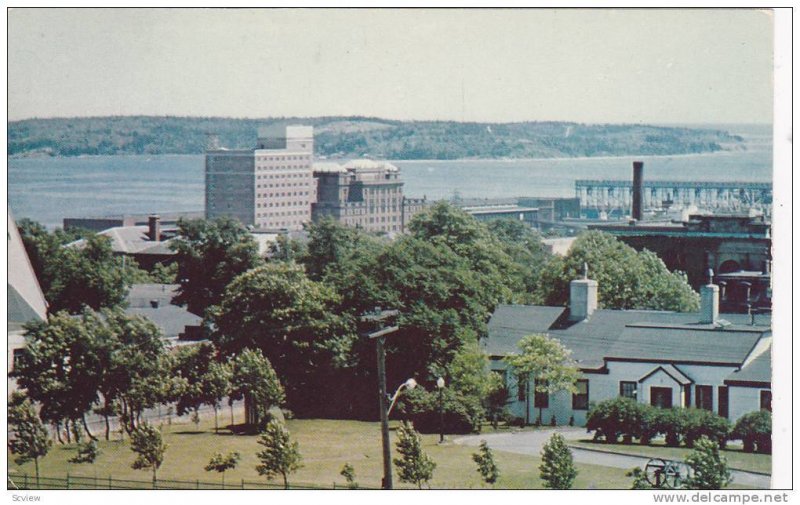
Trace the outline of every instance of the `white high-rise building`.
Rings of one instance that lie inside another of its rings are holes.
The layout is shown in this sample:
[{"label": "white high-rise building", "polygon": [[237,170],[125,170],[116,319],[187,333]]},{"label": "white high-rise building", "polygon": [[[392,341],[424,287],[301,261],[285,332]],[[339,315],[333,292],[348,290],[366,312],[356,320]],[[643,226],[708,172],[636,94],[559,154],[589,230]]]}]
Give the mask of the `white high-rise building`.
[{"label": "white high-rise building", "polygon": [[229,150],[216,147],[206,152],[206,218],[211,219],[223,216],[235,217],[246,225],[265,230],[301,230],[303,223],[311,220],[311,205],[316,199],[316,183],[312,172],[313,152],[313,127],[303,126],[273,127],[259,129],[257,147],[253,151]]}]

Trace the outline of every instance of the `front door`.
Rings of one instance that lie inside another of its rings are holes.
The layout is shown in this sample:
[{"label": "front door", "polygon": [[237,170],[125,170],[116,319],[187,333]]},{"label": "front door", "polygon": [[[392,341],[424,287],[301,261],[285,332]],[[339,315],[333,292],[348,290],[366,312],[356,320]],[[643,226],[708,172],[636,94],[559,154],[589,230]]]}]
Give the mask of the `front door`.
[{"label": "front door", "polygon": [[664,387],[650,387],[650,402],[652,406],[660,408],[672,408],[672,388]]}]

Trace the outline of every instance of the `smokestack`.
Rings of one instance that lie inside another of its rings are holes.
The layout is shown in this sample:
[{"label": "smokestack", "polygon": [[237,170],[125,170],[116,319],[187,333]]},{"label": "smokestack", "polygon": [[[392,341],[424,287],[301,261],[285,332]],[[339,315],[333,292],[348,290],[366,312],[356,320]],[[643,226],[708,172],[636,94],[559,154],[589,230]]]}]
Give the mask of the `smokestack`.
[{"label": "smokestack", "polygon": [[161,234],[160,225],[160,216],[156,215],[151,215],[148,219],[148,224],[149,228],[148,232],[148,236],[151,241],[160,241]]},{"label": "smokestack", "polygon": [[632,219],[639,221],[642,220],[643,186],[643,161],[633,161],[633,181],[632,204]]}]

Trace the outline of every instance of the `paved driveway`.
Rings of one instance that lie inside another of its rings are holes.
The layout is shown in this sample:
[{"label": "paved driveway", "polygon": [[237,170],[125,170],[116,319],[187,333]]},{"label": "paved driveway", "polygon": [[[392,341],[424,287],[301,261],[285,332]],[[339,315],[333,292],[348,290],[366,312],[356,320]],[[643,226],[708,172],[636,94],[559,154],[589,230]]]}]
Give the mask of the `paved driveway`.
[{"label": "paved driveway", "polygon": [[[560,433],[566,440],[576,440],[586,438],[590,435],[582,428],[565,427],[541,430],[486,434],[482,435],[471,435],[455,438],[453,442],[460,445],[479,447],[481,441],[485,440],[492,449],[512,453],[539,456],[544,445],[555,432]],[[648,461],[648,457],[613,454],[591,450],[572,448],[573,458],[577,462],[617,468],[630,469],[634,467],[644,467]],[[756,488],[770,488],[770,477],[760,474],[733,470],[732,474],[735,484]]]}]

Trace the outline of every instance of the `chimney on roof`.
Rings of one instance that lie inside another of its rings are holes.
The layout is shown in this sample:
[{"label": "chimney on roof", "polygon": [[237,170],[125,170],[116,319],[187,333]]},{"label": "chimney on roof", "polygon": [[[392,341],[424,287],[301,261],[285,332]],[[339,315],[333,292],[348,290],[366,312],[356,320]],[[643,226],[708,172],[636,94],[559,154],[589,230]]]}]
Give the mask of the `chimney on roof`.
[{"label": "chimney on roof", "polygon": [[587,320],[597,308],[598,302],[598,282],[588,278],[588,267],[584,263],[584,271],[583,278],[571,281],[570,286],[570,295],[569,306],[570,310],[569,319],[573,321]]},{"label": "chimney on roof", "polygon": [[632,219],[638,221],[642,220],[643,187],[643,161],[633,161],[633,168],[632,211],[631,215]]},{"label": "chimney on roof", "polygon": [[700,287],[701,304],[700,313],[700,324],[717,324],[719,315],[719,287],[713,284],[713,270],[709,268],[707,271],[707,284]]},{"label": "chimney on roof", "polygon": [[152,299],[151,301],[150,299],[150,304],[151,308],[155,309],[159,308],[159,306],[160,304],[158,299]]},{"label": "chimney on roof", "polygon": [[161,234],[160,223],[160,216],[156,215],[151,215],[148,219],[148,236],[151,241],[160,241]]}]

